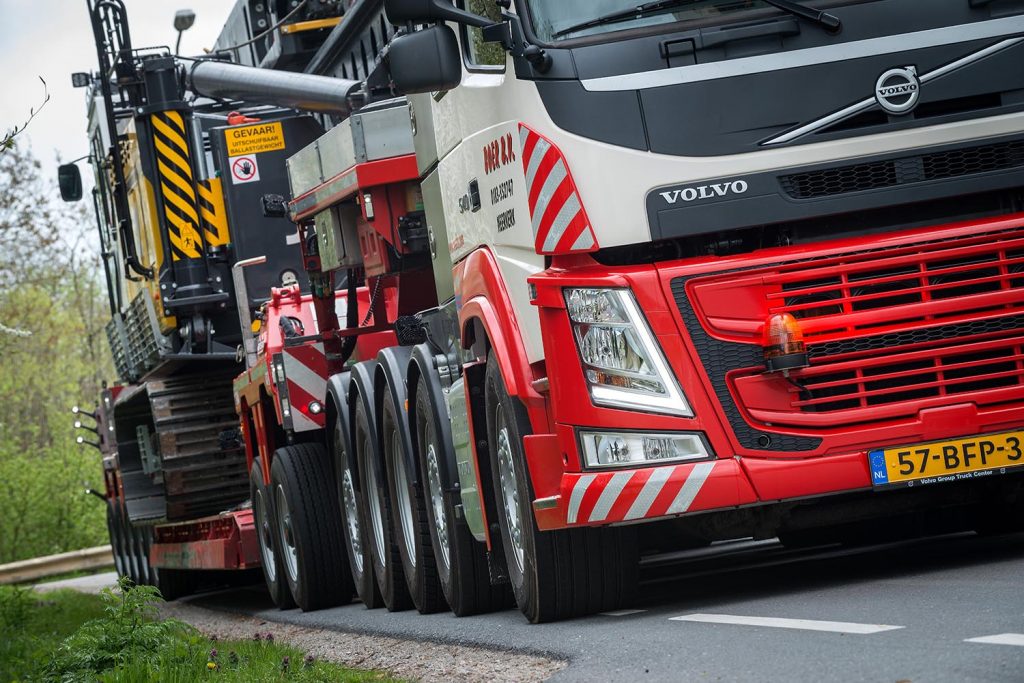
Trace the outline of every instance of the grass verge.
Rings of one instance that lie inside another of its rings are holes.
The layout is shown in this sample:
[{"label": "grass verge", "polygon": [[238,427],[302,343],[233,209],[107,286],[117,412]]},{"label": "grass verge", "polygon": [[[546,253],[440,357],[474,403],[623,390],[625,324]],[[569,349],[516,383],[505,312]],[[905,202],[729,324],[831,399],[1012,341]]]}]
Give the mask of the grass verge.
[{"label": "grass verge", "polygon": [[159,620],[156,611],[159,595],[154,588],[124,583],[97,596],[62,590],[39,595],[27,589],[0,586],[0,683],[20,681],[94,681],[125,683],[156,681],[171,683],[210,680],[229,682],[274,681],[325,682],[330,681],[354,682],[391,680],[379,673],[353,670],[329,663],[317,661],[294,648],[273,642],[272,636],[257,634],[249,641],[215,642],[203,636],[195,628],[176,620]]}]

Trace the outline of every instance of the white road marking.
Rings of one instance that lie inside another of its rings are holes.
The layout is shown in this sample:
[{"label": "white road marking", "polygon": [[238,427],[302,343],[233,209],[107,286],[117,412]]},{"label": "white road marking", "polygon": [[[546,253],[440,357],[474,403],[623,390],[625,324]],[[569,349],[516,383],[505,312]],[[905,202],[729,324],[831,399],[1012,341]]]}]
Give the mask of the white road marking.
[{"label": "white road marking", "polygon": [[643,613],[644,613],[648,610],[636,609],[624,609],[620,610],[599,613],[600,615],[614,617],[623,617]]},{"label": "white road marking", "polygon": [[963,642],[1002,645],[1007,645],[1020,646],[1024,647],[1024,634],[1009,633],[979,637],[967,639]]},{"label": "white road marking", "polygon": [[797,619],[749,616],[741,616],[718,614],[692,614],[669,618],[670,620],[679,621],[756,626],[842,633],[864,635],[905,628],[901,626]]}]

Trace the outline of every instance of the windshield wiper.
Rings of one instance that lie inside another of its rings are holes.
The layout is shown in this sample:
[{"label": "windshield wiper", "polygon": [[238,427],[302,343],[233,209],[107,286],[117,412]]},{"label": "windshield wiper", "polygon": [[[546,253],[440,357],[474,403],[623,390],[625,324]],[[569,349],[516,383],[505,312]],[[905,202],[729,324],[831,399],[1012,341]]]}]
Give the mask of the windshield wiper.
[{"label": "windshield wiper", "polygon": [[[685,5],[693,4],[696,0],[654,0],[626,10],[617,11],[558,30],[551,35],[556,38],[579,31],[604,25],[632,20]],[[823,11],[811,9],[791,0],[762,0],[766,3],[793,15],[819,25],[831,33],[837,33],[841,28],[841,21],[835,16]]]},{"label": "windshield wiper", "polygon": [[617,11],[582,22],[557,31],[552,34],[555,38],[590,28],[642,18],[647,15],[694,3],[696,0],[654,0],[629,9]]},{"label": "windshield wiper", "polygon": [[793,0],[761,0],[764,2],[793,15],[816,24],[823,28],[830,33],[837,33],[841,30],[842,26],[841,20],[836,16],[821,10],[817,10],[809,8]]}]

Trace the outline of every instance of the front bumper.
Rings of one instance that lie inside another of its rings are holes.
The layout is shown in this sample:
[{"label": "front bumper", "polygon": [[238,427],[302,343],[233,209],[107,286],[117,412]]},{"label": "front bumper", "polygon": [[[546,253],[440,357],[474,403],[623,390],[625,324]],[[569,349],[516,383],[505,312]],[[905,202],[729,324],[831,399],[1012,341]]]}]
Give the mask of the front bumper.
[{"label": "front bumper", "polygon": [[[550,389],[549,405],[556,434],[528,457],[538,499],[535,509],[541,528],[619,523],[796,499],[871,488],[869,450],[1016,429],[1024,425],[1024,216],[1018,216],[817,245],[768,250],[747,256],[614,268],[594,264],[552,269],[532,279],[541,319]],[[630,287],[696,415],[686,418],[595,407],[590,400],[564,308],[562,290],[567,287]],[[585,472],[576,441],[576,428],[704,432],[718,460],[708,462],[596,472]],[[811,396],[796,396],[788,383],[763,373],[758,325],[771,312],[788,308],[803,312],[812,364],[805,372],[807,384],[821,383]],[[802,292],[839,290],[838,304],[789,297],[787,286]],[[823,275],[838,278],[838,286],[821,279]]]}]

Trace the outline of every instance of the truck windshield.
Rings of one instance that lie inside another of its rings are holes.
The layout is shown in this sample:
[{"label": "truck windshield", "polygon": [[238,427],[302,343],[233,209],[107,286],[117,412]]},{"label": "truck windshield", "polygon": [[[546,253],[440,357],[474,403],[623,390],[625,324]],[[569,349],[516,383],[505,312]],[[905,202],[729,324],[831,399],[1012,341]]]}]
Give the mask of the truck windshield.
[{"label": "truck windshield", "polygon": [[641,4],[634,0],[529,0],[534,32],[540,40],[547,43],[577,38],[615,31],[683,22],[731,21],[742,18],[751,11],[769,9],[771,5],[761,0],[696,0],[668,3],[664,9],[642,13],[621,20],[569,31],[567,29],[616,12],[634,10]]}]

